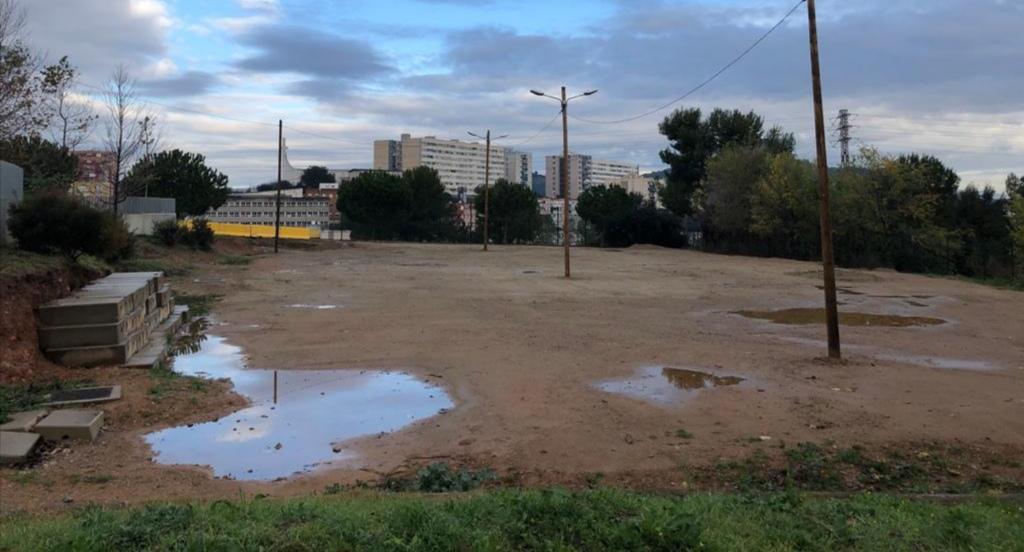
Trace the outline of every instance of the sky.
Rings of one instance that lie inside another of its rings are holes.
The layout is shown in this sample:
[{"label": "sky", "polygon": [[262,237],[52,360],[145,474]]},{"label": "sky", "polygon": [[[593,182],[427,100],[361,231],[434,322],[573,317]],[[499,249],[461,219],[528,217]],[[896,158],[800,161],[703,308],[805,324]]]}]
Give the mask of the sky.
[{"label": "sky", "polygon": [[[291,164],[349,168],[372,167],[372,141],[407,134],[469,139],[467,131],[510,135],[499,143],[533,153],[535,170],[543,171],[543,156],[561,152],[558,103],[529,94],[531,88],[555,95],[563,84],[571,94],[597,88],[599,93],[569,103],[570,150],[600,158],[633,162],[645,171],[664,168],[657,153],[668,145],[656,125],[676,107],[751,109],[797,136],[797,155],[813,159],[814,143],[806,10],[802,3],[774,33],[717,79],[677,104],[624,124],[597,124],[648,112],[680,96],[730,62],[796,6],[796,0],[396,0],[20,0],[28,15],[27,40],[52,62],[64,54],[80,70],[81,101],[94,102],[116,65],[125,64],[160,124],[163,146],[201,153],[238,188],[276,179],[277,120],[283,119]],[[1024,173],[1024,55],[1020,41],[1024,0],[817,0],[825,113],[831,130],[839,108],[852,112],[852,148],[870,146],[891,154],[915,152],[933,154],[960,173],[964,183],[1001,189],[1007,172]],[[833,142],[828,153],[830,164],[838,164],[839,151]],[[86,145],[100,145],[102,122]]]}]

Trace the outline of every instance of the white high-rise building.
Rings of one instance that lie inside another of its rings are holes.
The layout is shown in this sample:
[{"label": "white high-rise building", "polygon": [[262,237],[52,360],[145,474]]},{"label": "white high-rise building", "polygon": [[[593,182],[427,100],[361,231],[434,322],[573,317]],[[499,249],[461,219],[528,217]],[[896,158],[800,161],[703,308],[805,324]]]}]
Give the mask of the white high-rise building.
[{"label": "white high-rise building", "polygon": [[[485,185],[486,146],[480,143],[437,138],[432,136],[414,138],[408,134],[403,134],[400,140],[378,140],[374,142],[374,170],[406,170],[425,165],[437,170],[447,192],[460,198],[473,196],[476,188]],[[520,176],[525,165],[526,180],[529,184],[532,165],[532,160],[529,155],[491,144],[489,180],[492,184],[500,178],[504,178],[518,182],[524,182]]]},{"label": "white high-rise building", "polygon": [[[597,185],[607,185],[628,177],[638,175],[638,166],[625,162],[593,159],[590,155],[570,154],[568,161],[569,165],[568,169],[569,195],[570,199],[577,199],[584,189]],[[561,168],[562,156],[546,156],[546,197],[561,197],[562,193]]]}]

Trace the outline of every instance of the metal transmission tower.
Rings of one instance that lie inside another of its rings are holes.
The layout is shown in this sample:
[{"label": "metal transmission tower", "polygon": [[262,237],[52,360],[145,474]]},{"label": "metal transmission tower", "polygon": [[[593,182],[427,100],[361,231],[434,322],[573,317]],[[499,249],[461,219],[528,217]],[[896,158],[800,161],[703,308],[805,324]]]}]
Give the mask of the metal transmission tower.
[{"label": "metal transmission tower", "polygon": [[839,133],[838,141],[841,148],[841,162],[842,166],[847,166],[851,164],[851,158],[849,149],[849,145],[851,140],[850,131],[852,127],[850,124],[850,112],[846,109],[839,109],[838,124],[837,129]]}]

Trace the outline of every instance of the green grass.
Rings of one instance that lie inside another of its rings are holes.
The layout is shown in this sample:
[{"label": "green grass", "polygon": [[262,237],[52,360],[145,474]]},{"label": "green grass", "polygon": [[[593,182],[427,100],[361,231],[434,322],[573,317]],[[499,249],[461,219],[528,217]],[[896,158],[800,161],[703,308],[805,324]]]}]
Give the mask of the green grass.
[{"label": "green grass", "polygon": [[0,277],[20,277],[28,275],[44,273],[61,268],[76,266],[97,272],[104,272],[109,270],[110,266],[105,262],[89,255],[81,255],[74,261],[60,255],[47,255],[3,247],[0,251]]},{"label": "green grass", "polygon": [[201,317],[209,315],[214,304],[222,298],[222,295],[216,294],[199,294],[195,295],[187,294],[175,294],[175,303],[179,305],[184,305],[189,307],[189,313],[191,317]]},{"label": "green grass", "polygon": [[168,276],[184,276],[190,274],[194,267],[188,265],[184,266],[175,265],[159,259],[149,258],[134,258],[121,261],[113,268],[120,272],[163,272]]},{"label": "green grass", "polygon": [[502,491],[438,497],[365,492],[286,500],[222,500],[206,504],[155,504],[133,509],[86,508],[60,517],[10,516],[0,523],[0,549],[24,550],[605,550],[1019,550],[1024,540],[1024,510],[1020,505],[981,500],[957,505],[944,505],[866,494],[847,499],[806,498],[795,494],[764,495],[755,498],[723,495],[697,495],[673,498],[602,489],[577,492],[556,490]]},{"label": "green grass", "polygon": [[249,256],[241,255],[231,255],[225,254],[220,256],[219,264],[228,265],[234,265],[243,266],[248,265],[252,262],[253,258]]},{"label": "green grass", "polygon": [[46,401],[49,394],[55,391],[63,389],[71,389],[93,385],[93,380],[83,378],[65,381],[55,380],[48,382],[41,382],[5,385],[0,385],[0,423],[7,420],[10,413],[29,410]]}]

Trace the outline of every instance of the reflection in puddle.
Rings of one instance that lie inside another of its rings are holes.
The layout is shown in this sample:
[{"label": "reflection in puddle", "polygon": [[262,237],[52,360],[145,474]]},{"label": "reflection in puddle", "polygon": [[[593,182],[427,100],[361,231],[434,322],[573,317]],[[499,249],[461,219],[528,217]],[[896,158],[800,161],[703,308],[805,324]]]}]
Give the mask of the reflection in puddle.
[{"label": "reflection in puddle", "polygon": [[278,403],[273,403],[273,370],[244,369],[245,359],[241,349],[216,336],[209,336],[195,353],[175,358],[173,367],[178,373],[215,379],[228,378],[233,382],[235,391],[249,398],[253,405],[215,421],[167,429],[148,434],[145,439],[155,452],[155,461],[165,464],[192,464],[210,466],[215,476],[239,479],[263,480],[289,476],[312,468],[326,461],[352,458],[351,454],[334,454],[332,443],[376,433],[394,431],[412,422],[433,416],[454,406],[443,389],[422,381],[407,373],[350,369],[340,370],[282,370],[278,372]]},{"label": "reflection in puddle", "polygon": [[319,305],[311,304],[292,304],[288,306],[291,308],[309,309],[320,310],[329,310],[338,308],[338,305],[330,304],[323,304]]},{"label": "reflection in puddle", "polygon": [[676,404],[691,398],[703,390],[724,386],[732,386],[743,382],[745,378],[734,376],[720,376],[705,372],[693,370],[668,367],[653,366],[641,369],[637,377],[623,380],[611,380],[598,383],[596,387],[606,392],[626,395],[665,405]]},{"label": "reflection in puddle", "polygon": [[[958,370],[995,370],[997,366],[987,361],[940,357],[920,355],[902,354],[888,352],[889,350],[877,347],[844,343],[844,349],[859,351],[876,359],[927,367]],[[821,348],[827,347],[827,342],[823,340],[791,336],[773,336],[785,341]]]},{"label": "reflection in puddle", "polygon": [[[872,326],[895,327],[928,326],[944,324],[945,320],[927,317],[864,313],[847,311],[838,313],[840,324],[848,326]],[[745,317],[771,321],[775,323],[797,325],[825,323],[825,314],[824,309],[816,308],[791,308],[768,311],[742,310],[732,312]]]}]

